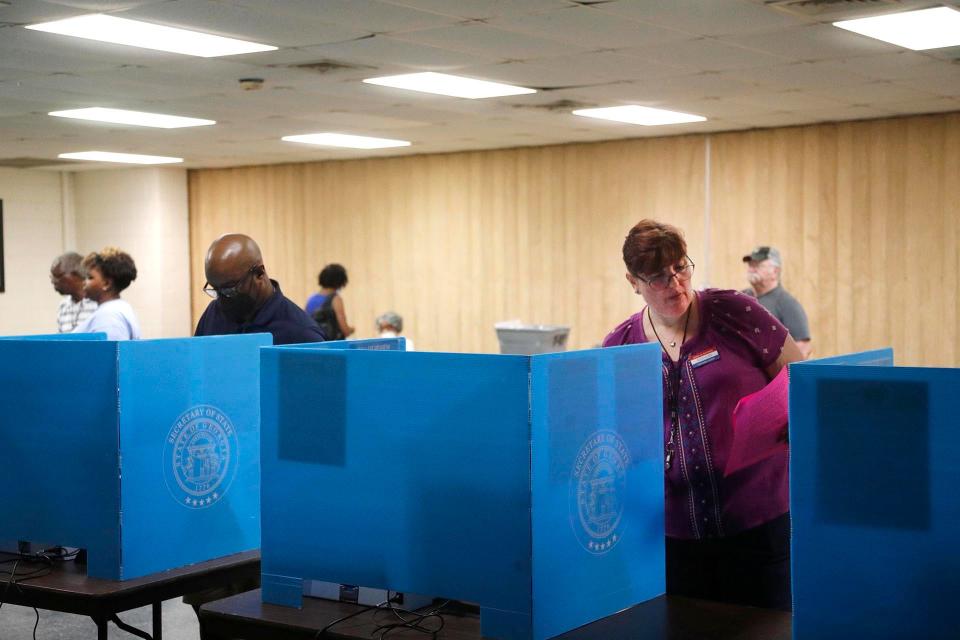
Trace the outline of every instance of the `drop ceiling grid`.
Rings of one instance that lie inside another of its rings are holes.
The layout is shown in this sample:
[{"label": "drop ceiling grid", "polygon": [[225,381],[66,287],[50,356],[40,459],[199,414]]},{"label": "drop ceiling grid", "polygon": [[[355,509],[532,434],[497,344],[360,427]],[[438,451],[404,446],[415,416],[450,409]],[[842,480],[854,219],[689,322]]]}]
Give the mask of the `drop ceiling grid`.
[{"label": "drop ceiling grid", "polygon": [[[62,18],[100,9],[122,16],[199,29],[281,45],[280,51],[212,59],[200,59],[39,33],[9,26],[0,28],[0,157],[43,154],[52,158],[69,146],[85,143],[187,158],[187,166],[220,166],[378,155],[391,155],[703,132],[960,109],[960,75],[948,52],[910,52],[822,24],[770,10],[751,0],[674,0],[668,3],[613,1],[587,7],[568,0],[324,0],[274,0],[267,11],[259,0],[137,0],[106,2],[91,0],[13,0],[12,6],[0,6],[0,24]],[[474,101],[414,93],[360,83],[363,77],[416,70],[441,70],[547,89],[538,94]],[[53,124],[45,111],[99,105],[218,119],[219,124],[190,134],[64,121]],[[571,116],[568,108],[632,103],[680,109],[709,116],[707,123],[644,128]],[[328,129],[412,140],[414,147],[388,151],[329,150],[281,142],[279,136]],[[292,65],[330,61],[349,67],[321,73]],[[236,83],[240,77],[263,77],[264,89],[245,93]]]}]

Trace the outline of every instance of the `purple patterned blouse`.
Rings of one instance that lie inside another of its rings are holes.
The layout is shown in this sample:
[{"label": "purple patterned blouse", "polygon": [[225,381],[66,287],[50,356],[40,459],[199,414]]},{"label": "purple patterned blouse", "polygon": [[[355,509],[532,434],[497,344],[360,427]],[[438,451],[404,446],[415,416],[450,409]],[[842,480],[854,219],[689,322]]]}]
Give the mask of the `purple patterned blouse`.
[{"label": "purple patterned blouse", "polygon": [[[724,478],[723,474],[732,442],[732,413],[739,399],[764,387],[769,381],[765,369],[779,357],[788,334],[785,327],[751,297],[732,290],[707,289],[696,293],[701,317],[698,334],[681,346],[680,363],[674,363],[663,352],[664,398],[664,443],[669,440],[671,425],[670,411],[667,404],[671,374],[676,375],[674,367],[681,366],[678,397],[679,429],[674,438],[675,453],[672,464],[665,474],[666,535],[674,538],[699,539],[732,535],[770,521],[788,511],[788,453],[778,454]],[[644,309],[621,324],[604,339],[603,347],[648,342],[642,320]]]}]

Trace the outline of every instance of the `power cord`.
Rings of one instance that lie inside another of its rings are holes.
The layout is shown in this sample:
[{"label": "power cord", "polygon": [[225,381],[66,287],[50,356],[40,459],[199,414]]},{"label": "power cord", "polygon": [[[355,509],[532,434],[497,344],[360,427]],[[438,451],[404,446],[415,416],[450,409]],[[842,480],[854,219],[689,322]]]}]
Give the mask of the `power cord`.
[{"label": "power cord", "polygon": [[[379,633],[379,640],[383,640],[392,632],[398,630],[411,630],[430,635],[433,640],[437,639],[437,634],[445,627],[445,621],[440,611],[449,604],[448,599],[426,612],[412,611],[399,607],[393,606],[393,600],[388,589],[387,609],[393,614],[397,621],[378,625],[374,630],[373,634]],[[428,624],[423,623],[434,620],[437,622]]]},{"label": "power cord", "polygon": [[315,640],[318,640],[324,636],[333,627],[345,621],[373,610],[379,609],[387,604],[387,601],[379,604],[367,606],[360,610],[332,621],[323,628],[317,631],[314,637]]},{"label": "power cord", "polygon": [[[12,569],[7,576],[6,583],[0,602],[0,609],[5,602],[11,585],[16,586],[21,593],[23,593],[19,583],[51,574],[54,559],[43,552],[36,554],[22,554],[10,559],[0,561],[0,564],[14,563]],[[40,561],[44,566],[24,572],[18,574],[18,569],[22,561],[33,562]],[[35,640],[40,618],[37,607],[31,607],[34,611],[36,618],[32,634]]]}]

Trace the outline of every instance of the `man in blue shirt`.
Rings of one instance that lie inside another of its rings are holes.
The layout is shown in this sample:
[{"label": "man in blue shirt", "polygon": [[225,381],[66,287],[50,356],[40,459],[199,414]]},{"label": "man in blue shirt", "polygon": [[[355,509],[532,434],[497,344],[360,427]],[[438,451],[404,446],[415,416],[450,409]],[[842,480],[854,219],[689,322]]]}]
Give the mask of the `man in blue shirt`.
[{"label": "man in blue shirt", "polygon": [[251,237],[240,234],[227,234],[214,241],[207,252],[205,263],[206,285],[203,290],[213,299],[201,317],[195,331],[195,336],[223,335],[247,333],[271,333],[275,345],[324,341],[324,337],[318,325],[299,307],[283,295],[278,283],[268,277],[259,247]]}]

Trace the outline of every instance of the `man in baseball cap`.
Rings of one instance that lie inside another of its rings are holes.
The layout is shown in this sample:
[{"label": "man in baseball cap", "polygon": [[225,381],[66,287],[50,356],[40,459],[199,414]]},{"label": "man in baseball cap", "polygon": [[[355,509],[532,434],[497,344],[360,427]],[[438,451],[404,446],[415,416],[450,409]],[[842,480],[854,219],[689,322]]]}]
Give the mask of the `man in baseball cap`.
[{"label": "man in baseball cap", "polygon": [[812,351],[811,337],[806,313],[798,301],[781,286],[782,262],[780,251],[771,246],[757,246],[748,254],[743,257],[743,262],[747,264],[747,278],[751,286],[741,292],[753,296],[789,330],[805,358],[809,357]]}]

